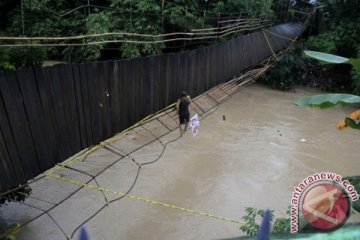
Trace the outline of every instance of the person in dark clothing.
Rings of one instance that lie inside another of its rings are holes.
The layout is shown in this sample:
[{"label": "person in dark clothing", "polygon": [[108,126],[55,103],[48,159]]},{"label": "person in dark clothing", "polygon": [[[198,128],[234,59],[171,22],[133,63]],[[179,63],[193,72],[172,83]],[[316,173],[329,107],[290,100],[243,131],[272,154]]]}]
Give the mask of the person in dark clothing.
[{"label": "person in dark clothing", "polygon": [[[181,94],[181,98],[178,99],[176,104],[176,108],[179,115],[179,119],[180,125],[179,123],[180,134],[181,136],[186,132],[188,125],[190,117],[189,107],[190,103],[190,97],[187,93],[183,91]],[[184,124],[185,124],[184,130],[182,130],[181,125]]]}]

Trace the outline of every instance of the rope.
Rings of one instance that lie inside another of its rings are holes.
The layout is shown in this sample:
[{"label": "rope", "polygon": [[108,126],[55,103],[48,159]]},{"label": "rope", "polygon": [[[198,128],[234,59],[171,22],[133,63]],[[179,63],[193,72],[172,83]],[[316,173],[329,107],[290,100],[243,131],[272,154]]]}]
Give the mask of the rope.
[{"label": "rope", "polygon": [[[19,37],[11,36],[0,36],[0,40],[77,40],[81,39],[97,37],[112,36],[119,36],[117,35],[126,36],[148,37],[151,38],[162,38],[171,36],[182,35],[187,35],[189,36],[207,34],[214,34],[205,32],[203,33],[200,31],[205,31],[223,29],[229,28],[229,26],[225,27],[214,28],[200,29],[192,29],[191,32],[177,32],[161,34],[146,34],[127,32],[108,32],[93,34],[88,34],[73,36],[65,36],[59,37],[55,36],[45,37],[47,36],[35,37],[29,37],[23,36]],[[241,26],[248,23],[239,21],[239,23],[231,26]],[[258,19],[260,21],[255,21],[255,23],[259,23],[268,22],[268,20],[264,20]],[[254,23],[254,21],[249,21],[250,23]],[[227,32],[223,31],[219,33]]]},{"label": "rope", "polygon": [[177,209],[178,210],[195,214],[203,216],[209,217],[228,222],[231,222],[239,224],[245,224],[245,222],[240,220],[233,219],[212,214],[195,210],[188,208],[180,207],[175,205],[164,203],[158,201],[145,198],[120,192],[105,188],[101,187],[97,187],[96,185],[88,184],[59,176],[53,175],[48,176],[50,177],[76,185],[84,187],[89,189],[106,192],[110,193],[131,199],[144,202],[150,204],[160,206],[167,208]]},{"label": "rope", "polygon": [[269,47],[273,55],[276,59],[278,62],[279,60],[270,43],[266,35],[264,30],[262,30],[262,32]]},{"label": "rope", "polygon": [[[71,46],[75,47],[86,46],[90,46],[102,44],[115,43],[122,43],[145,44],[155,44],[178,41],[190,41],[212,39],[222,38],[223,37],[235,33],[247,31],[251,31],[266,27],[270,25],[270,23],[263,23],[255,25],[246,25],[242,28],[238,25],[223,31],[206,33],[192,33],[194,32],[186,33],[173,33],[157,35],[130,33],[122,32],[124,33],[107,33],[87,35],[76,36],[70,37],[12,37],[10,36],[0,37],[0,40],[51,40],[55,41],[62,40],[75,40],[81,39],[102,36],[112,36],[116,35],[129,36],[133,36],[155,38],[163,37],[165,36],[180,35],[189,36],[187,37],[182,37],[166,39],[154,40],[129,40],[123,39],[107,40],[93,41],[78,43],[30,43],[8,44],[0,44],[0,47],[60,47]],[[204,35],[206,36],[192,37],[195,35]]]}]

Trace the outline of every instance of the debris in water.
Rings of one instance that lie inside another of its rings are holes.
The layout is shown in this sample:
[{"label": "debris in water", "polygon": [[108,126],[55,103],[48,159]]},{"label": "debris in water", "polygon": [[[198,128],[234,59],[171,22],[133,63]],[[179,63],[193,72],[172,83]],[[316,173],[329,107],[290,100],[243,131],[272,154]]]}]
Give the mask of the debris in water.
[{"label": "debris in water", "polygon": [[308,141],[306,139],[302,139],[299,141],[303,142]]},{"label": "debris in water", "polygon": [[226,118],[225,115],[223,115],[223,119],[225,122]]}]

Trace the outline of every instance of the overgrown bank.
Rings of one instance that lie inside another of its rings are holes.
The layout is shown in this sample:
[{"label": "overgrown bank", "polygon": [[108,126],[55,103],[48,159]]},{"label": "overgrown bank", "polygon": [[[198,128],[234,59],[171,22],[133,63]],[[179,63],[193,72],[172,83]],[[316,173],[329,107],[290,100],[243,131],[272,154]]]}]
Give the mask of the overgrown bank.
[{"label": "overgrown bank", "polygon": [[360,56],[360,28],[360,4],[356,1],[337,1],[336,4],[331,4],[326,1],[321,1],[319,3],[323,10],[322,20],[320,25],[325,26],[326,30],[317,35],[309,36],[293,46],[292,50],[282,56],[276,66],[271,70],[262,78],[262,82],[274,88],[287,91],[293,89],[295,85],[302,85],[306,86],[317,87],[325,91],[351,93],[358,95],[360,94],[360,76],[348,65],[322,65],[317,62],[307,58],[302,55],[302,50],[306,49],[334,54],[350,58],[359,58]]}]

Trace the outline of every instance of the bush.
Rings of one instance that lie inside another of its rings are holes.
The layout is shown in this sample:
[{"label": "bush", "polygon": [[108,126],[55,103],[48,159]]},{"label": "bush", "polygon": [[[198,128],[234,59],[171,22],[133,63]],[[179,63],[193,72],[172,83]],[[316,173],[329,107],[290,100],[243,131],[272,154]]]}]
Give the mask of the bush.
[{"label": "bush", "polygon": [[29,186],[25,186],[15,191],[11,192],[0,197],[0,207],[3,205],[5,205],[10,202],[14,201],[18,202],[22,202],[25,201],[26,198],[29,197],[32,191],[32,190]]},{"label": "bush", "polygon": [[[259,224],[265,213],[265,210],[248,207],[245,210],[247,215],[246,215],[241,218],[245,221],[244,225],[239,228],[244,232],[249,236],[253,236],[258,233],[259,228]],[[273,226],[272,229],[272,233],[289,233],[290,231],[290,207],[289,205],[287,212],[288,218],[276,218],[275,221],[274,220],[274,212],[272,209],[270,212],[270,218],[271,222],[274,222]]]},{"label": "bush", "polygon": [[320,65],[316,61],[307,58],[303,58],[301,55],[302,48],[297,47],[281,57],[278,63],[265,75],[259,80],[272,88],[287,91],[293,89],[296,85],[300,85],[314,87],[321,87],[324,83],[321,73],[322,69]]},{"label": "bush", "polygon": [[356,57],[356,50],[359,46],[358,40],[360,37],[360,24],[356,21],[343,20],[338,24],[327,31],[323,33],[316,36],[309,37],[308,42],[308,48],[315,51],[325,52],[338,55],[349,57]]}]

